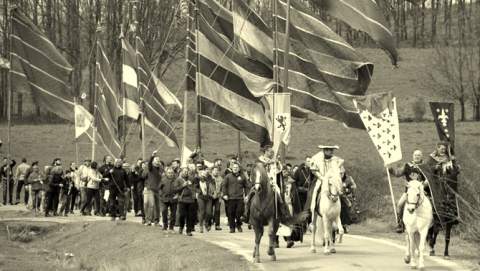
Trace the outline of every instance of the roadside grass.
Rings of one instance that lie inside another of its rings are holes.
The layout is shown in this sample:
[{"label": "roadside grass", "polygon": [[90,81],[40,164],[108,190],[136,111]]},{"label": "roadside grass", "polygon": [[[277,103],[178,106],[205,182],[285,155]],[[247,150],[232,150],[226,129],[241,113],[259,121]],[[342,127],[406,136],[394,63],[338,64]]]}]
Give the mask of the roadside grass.
[{"label": "roadside grass", "polygon": [[[233,254],[222,248],[204,241],[176,234],[167,234],[157,227],[146,227],[137,223],[121,222],[116,223],[104,221],[100,222],[63,224],[37,222],[21,222],[25,224],[22,229],[20,222],[4,222],[0,223],[0,239],[2,243],[2,253],[0,253],[0,266],[6,270],[32,270],[33,265],[38,270],[116,270],[123,271],[164,270],[252,270],[253,266],[240,256]],[[40,233],[27,242],[19,242],[7,239],[7,234],[5,229],[7,225],[23,235],[23,232],[35,230]]]}]

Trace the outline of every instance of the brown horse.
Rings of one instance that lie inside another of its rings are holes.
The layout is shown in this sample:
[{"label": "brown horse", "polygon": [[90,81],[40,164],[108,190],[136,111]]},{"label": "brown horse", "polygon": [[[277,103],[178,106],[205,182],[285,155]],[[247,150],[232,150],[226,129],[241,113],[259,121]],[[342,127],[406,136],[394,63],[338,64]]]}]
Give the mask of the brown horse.
[{"label": "brown horse", "polygon": [[285,206],[279,198],[278,200],[278,195],[262,163],[258,163],[254,169],[253,168],[252,180],[254,184],[255,193],[251,199],[249,224],[253,227],[255,234],[255,245],[253,253],[253,263],[260,263],[260,257],[259,248],[262,237],[264,233],[264,227],[268,225],[269,245],[268,251],[267,253],[272,261],[276,260],[275,250],[274,249],[276,245],[276,234],[280,223],[287,225],[299,224],[306,220],[308,216],[308,212],[304,212],[294,216],[290,216]]}]

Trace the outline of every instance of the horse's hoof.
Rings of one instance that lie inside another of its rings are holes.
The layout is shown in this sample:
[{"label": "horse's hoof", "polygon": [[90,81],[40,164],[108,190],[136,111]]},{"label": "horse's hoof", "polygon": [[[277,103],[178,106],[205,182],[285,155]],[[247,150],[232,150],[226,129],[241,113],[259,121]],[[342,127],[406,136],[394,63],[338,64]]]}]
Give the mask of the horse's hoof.
[{"label": "horse's hoof", "polygon": [[271,261],[276,261],[276,255],[271,255],[270,258]]},{"label": "horse's hoof", "polygon": [[324,255],[330,255],[331,254],[330,251],[324,251]]},{"label": "horse's hoof", "polygon": [[431,256],[435,256],[435,251],[434,250],[430,250],[429,255]]},{"label": "horse's hoof", "polygon": [[311,248],[310,251],[312,253],[316,253],[317,252],[315,248]]},{"label": "horse's hoof", "polygon": [[417,266],[411,266],[410,269],[417,269]]},{"label": "horse's hoof", "polygon": [[450,260],[450,256],[449,255],[445,255],[444,258],[446,260]]},{"label": "horse's hoof", "polygon": [[411,260],[411,257],[409,256],[405,256],[404,259],[405,264],[409,264]]},{"label": "horse's hoof", "polygon": [[254,257],[252,260],[253,263],[260,263],[260,261],[259,257]]},{"label": "horse's hoof", "polygon": [[331,248],[333,249],[330,249],[330,253],[334,253],[332,254],[336,253],[336,249],[335,248]]}]

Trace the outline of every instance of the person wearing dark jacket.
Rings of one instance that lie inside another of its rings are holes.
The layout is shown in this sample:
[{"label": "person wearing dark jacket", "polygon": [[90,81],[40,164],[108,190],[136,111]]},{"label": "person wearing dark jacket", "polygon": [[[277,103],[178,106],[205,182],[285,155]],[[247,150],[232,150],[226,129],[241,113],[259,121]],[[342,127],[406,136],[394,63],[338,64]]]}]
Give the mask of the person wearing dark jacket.
[{"label": "person wearing dark jacket", "polygon": [[60,191],[60,215],[68,216],[72,199],[72,191],[74,188],[74,183],[76,171],[76,166],[73,162],[70,164],[70,168],[66,170],[65,175],[63,181],[63,186]]},{"label": "person wearing dark jacket", "polygon": [[[102,182],[99,184],[100,204],[100,214],[101,216],[105,216],[108,211],[108,204],[105,199],[105,192],[109,187],[109,183],[107,182]],[[103,176],[101,177],[105,179],[108,178],[108,175],[111,169],[113,169],[114,165],[114,161],[112,157],[108,155],[105,155],[103,161],[103,165],[99,167],[98,171]]]},{"label": "person wearing dark jacket", "polygon": [[301,206],[302,209],[304,209],[304,206],[307,200],[308,193],[310,185],[310,184],[314,182],[316,177],[310,169],[310,157],[306,157],[306,162],[301,164],[292,176],[295,181],[295,186],[297,187],[299,199]]},{"label": "person wearing dark jacket", "polygon": [[144,217],[144,211],[143,204],[144,206],[143,197],[144,184],[145,180],[143,176],[143,160],[139,158],[129,174],[129,180],[132,187],[133,201],[133,208],[136,216]]},{"label": "person wearing dark jacket", "polygon": [[32,205],[34,213],[36,214],[40,212],[41,201],[42,197],[41,198],[41,193],[43,189],[43,178],[44,178],[41,172],[37,161],[36,161],[34,162],[33,162],[31,167],[32,171],[28,178],[28,182],[31,187],[32,195]]},{"label": "person wearing dark jacket", "polygon": [[[174,229],[176,215],[177,205],[177,200],[178,196],[177,194],[176,179],[174,168],[170,167],[166,167],[165,175],[161,182],[160,188],[160,193],[161,207],[163,223],[163,230],[167,230],[173,231]],[[170,208],[170,216],[168,212]]]},{"label": "person wearing dark jacket", "polygon": [[211,228],[211,220],[213,208],[212,207],[213,199],[215,191],[215,185],[214,181],[207,171],[207,170],[202,168],[199,173],[199,180],[197,189],[198,217],[200,229],[200,233],[203,233],[205,227],[208,232]]},{"label": "person wearing dark jacket", "polygon": [[150,159],[148,163],[147,169],[144,175],[145,179],[144,198],[145,225],[150,226],[154,223],[154,225],[159,226],[160,206],[160,186],[162,178],[163,168],[159,157],[154,153]]},{"label": "person wearing dark jacket", "polygon": [[[4,160],[0,168],[0,179],[2,183],[3,197],[3,205],[7,205],[7,193],[8,195],[8,203],[13,206],[13,190],[14,186],[13,173],[13,169],[16,164],[16,160],[11,160],[9,164],[7,158],[4,158]],[[7,187],[7,179],[8,181],[8,190]]]},{"label": "person wearing dark jacket", "polygon": [[195,174],[189,174],[189,170],[185,168],[181,170],[180,176],[177,180],[175,186],[178,192],[178,207],[180,224],[179,227],[179,234],[183,234],[184,227],[186,226],[186,233],[188,236],[192,236],[192,232],[194,228],[195,218],[196,214],[195,201],[195,195],[196,191],[195,184],[195,180],[191,177]]},{"label": "person wearing dark jacket", "polygon": [[234,233],[236,228],[239,232],[243,231],[241,227],[242,223],[241,221],[241,217],[244,211],[244,196],[248,193],[249,189],[249,184],[247,179],[242,175],[240,171],[240,167],[238,163],[234,163],[231,168],[232,172],[226,175],[224,181],[222,194],[226,204],[227,213],[228,221],[230,229],[230,233]]},{"label": "person wearing dark jacket", "polygon": [[61,158],[55,158],[52,164],[52,167],[49,173],[48,178],[48,189],[46,197],[47,197],[47,205],[45,215],[46,217],[50,216],[50,211],[55,216],[59,215],[57,213],[59,201],[60,192],[64,184],[64,171],[61,165]]},{"label": "person wearing dark jacket", "polygon": [[116,159],[114,163],[114,167],[111,169],[105,175],[108,179],[109,199],[108,197],[109,213],[113,222],[118,215],[122,221],[126,219],[125,197],[125,193],[128,189],[128,177],[127,173],[123,167],[123,163],[121,159]]}]

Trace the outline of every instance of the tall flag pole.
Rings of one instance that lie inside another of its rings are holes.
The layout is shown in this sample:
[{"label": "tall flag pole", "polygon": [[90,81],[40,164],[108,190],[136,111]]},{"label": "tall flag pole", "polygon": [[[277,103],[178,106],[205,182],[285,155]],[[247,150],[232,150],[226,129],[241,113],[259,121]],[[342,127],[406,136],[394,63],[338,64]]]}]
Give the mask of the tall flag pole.
[{"label": "tall flag pole", "polygon": [[[8,141],[7,150],[7,165],[9,165],[11,160],[11,123],[12,91],[11,74],[12,70],[7,73],[7,143]],[[12,69],[12,53],[11,54],[12,48],[12,39],[13,19],[11,12],[6,16],[10,16],[8,27],[9,39],[8,50],[10,51],[9,56],[9,62]],[[10,167],[7,171],[6,196],[7,194],[6,202],[10,202],[12,197],[10,193],[10,181],[12,177],[12,170]],[[6,8],[8,13],[8,7],[4,7]]]},{"label": "tall flag pole", "polygon": [[[201,118],[200,114],[201,110],[201,103],[199,97],[199,92],[200,84],[197,83],[195,86],[196,86],[196,122],[196,142],[197,148],[201,150],[202,145],[201,134]],[[200,73],[200,54],[199,56],[200,45],[198,41],[199,29],[199,19],[198,17],[199,11],[198,4],[199,6],[198,0],[196,0],[195,3],[195,10],[194,8],[195,16],[195,37],[197,42],[196,43],[196,65],[197,69],[196,76],[196,82],[198,82],[198,77]]]},{"label": "tall flag pole", "polygon": [[189,0],[182,0],[181,5],[181,15],[186,19],[187,29],[187,42],[185,48],[186,63],[185,68],[185,88],[184,93],[183,106],[182,141],[182,145],[180,149],[181,158],[182,166],[185,166],[182,161],[186,161],[184,154],[185,149],[187,146],[187,138],[188,104],[188,92],[190,84],[188,77],[190,73],[190,69],[194,66],[187,65],[190,48],[188,47],[193,43],[190,42],[191,34],[191,24],[190,26],[191,21],[190,17],[191,15],[190,10],[191,10]]},{"label": "tall flag pole", "polygon": [[388,170],[388,165],[401,160],[402,156],[400,137],[398,115],[396,100],[391,93],[379,93],[358,98],[353,101],[355,105],[371,139],[382,159],[386,170],[393,207],[396,221],[398,221],[396,206],[390,174]]}]

